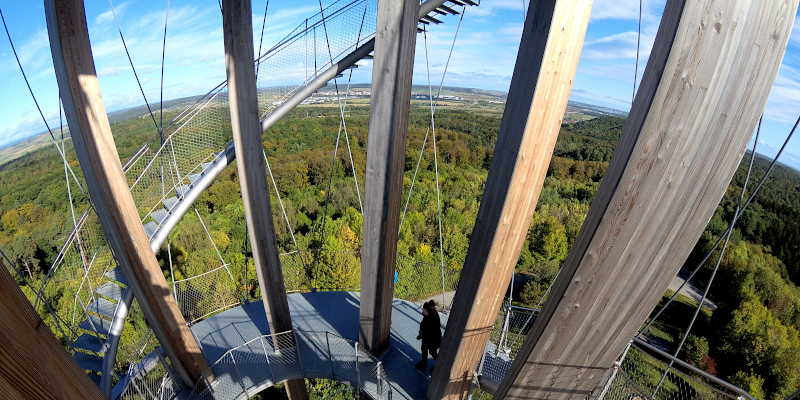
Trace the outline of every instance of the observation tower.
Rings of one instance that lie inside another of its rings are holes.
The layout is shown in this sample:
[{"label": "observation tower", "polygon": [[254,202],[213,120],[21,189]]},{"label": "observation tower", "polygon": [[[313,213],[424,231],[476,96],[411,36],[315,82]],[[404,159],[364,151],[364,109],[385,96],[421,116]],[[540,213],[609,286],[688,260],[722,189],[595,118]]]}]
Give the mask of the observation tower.
[{"label": "observation tower", "polygon": [[[397,250],[405,212],[404,177],[416,51],[432,25],[449,24],[457,34],[463,16],[481,5],[478,0],[337,0],[324,7],[268,49],[254,35],[251,0],[225,0],[220,3],[227,80],[181,106],[165,121],[150,113],[160,138],[130,154],[120,154],[102,99],[82,0],[44,0],[49,39],[65,117],[78,163],[68,163],[63,137],[60,146],[74,222],[32,304],[15,282],[9,259],[0,277],[0,392],[11,398],[115,399],[246,399],[280,383],[292,400],[309,398],[305,378],[343,381],[356,395],[372,399],[626,399],[753,398],[744,390],[699,369],[641,338],[640,331],[709,222],[746,150],[786,50],[799,0],[668,0],[651,53],[616,151],[575,241],[543,304],[532,308],[514,306],[507,299],[520,252],[537,205],[565,113],[592,8],[592,0],[532,0],[527,12],[514,71],[464,264],[401,264]],[[297,107],[335,92],[331,106],[341,115],[333,161],[349,163],[362,222],[358,251],[331,255],[359,270],[358,286],[332,289],[306,279],[321,258],[319,249],[304,248],[293,236],[294,211],[285,207],[264,141]],[[253,285],[246,288],[220,250],[219,239],[195,206],[234,161],[241,194]],[[353,69],[372,63],[364,175],[357,175],[347,122]],[[181,221],[189,219],[219,262],[196,274],[174,273],[171,234]],[[440,353],[430,369],[418,370],[421,302],[430,298],[439,302],[443,337]],[[650,362],[660,378],[649,387],[626,362],[631,353]],[[435,115],[442,87],[428,86],[433,151],[437,141]],[[296,83],[270,86],[270,78],[295,73]],[[426,296],[406,296],[403,291],[414,285],[431,287]],[[69,300],[69,311],[56,311],[52,293]],[[441,214],[439,170],[435,164],[436,210]],[[276,239],[277,226],[285,231],[291,252]],[[124,343],[135,343],[136,351],[120,350]],[[443,243],[440,214],[437,241]]]}]

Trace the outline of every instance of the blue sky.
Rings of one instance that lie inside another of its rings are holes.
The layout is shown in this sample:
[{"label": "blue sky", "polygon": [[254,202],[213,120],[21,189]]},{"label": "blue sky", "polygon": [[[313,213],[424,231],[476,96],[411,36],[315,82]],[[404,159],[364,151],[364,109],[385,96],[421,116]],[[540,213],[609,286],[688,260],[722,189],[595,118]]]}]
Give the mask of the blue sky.
[{"label": "blue sky", "polygon": [[[217,0],[113,0],[115,16],[108,0],[86,0],[87,15],[97,68],[107,109],[112,111],[143,104],[116,30],[121,26],[149,101],[157,102],[159,94],[161,41],[165,10],[169,10],[164,98],[169,99],[204,93],[225,78],[221,23]],[[595,0],[591,21],[571,99],[623,110],[629,109],[634,74],[639,0]],[[510,81],[527,0],[483,0],[481,7],[468,8],[445,81],[445,85],[473,87],[506,91]],[[4,1],[0,4],[35,92],[47,117],[57,122],[57,87],[54,77],[42,2],[20,2]],[[759,151],[769,155],[774,154],[800,111],[800,29],[796,23],[784,62],[769,98]],[[0,93],[0,146],[42,131],[44,127],[27,92],[6,39],[0,39],[0,75],[2,82]],[[318,0],[271,0],[264,42],[266,47],[276,42],[304,19],[319,10]],[[432,80],[439,82],[458,17],[448,17],[446,24],[432,27],[428,39]],[[644,0],[640,77],[654,39],[665,0]],[[420,36],[418,42],[415,84],[427,84],[424,42]],[[800,169],[800,138],[790,145],[782,161]],[[253,0],[255,34],[260,33],[264,0]],[[359,68],[352,82],[368,82],[371,74],[368,68]]]}]

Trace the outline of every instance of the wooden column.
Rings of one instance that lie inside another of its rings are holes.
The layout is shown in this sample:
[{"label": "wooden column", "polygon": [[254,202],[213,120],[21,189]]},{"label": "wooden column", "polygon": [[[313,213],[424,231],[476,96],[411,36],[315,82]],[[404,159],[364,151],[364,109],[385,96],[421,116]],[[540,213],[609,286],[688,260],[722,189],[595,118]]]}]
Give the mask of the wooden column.
[{"label": "wooden column", "polygon": [[379,354],[387,348],[391,321],[391,309],[393,297],[393,282],[399,226],[399,219],[406,138],[408,126],[419,4],[418,0],[379,0],[375,43],[365,184],[365,191],[360,304],[360,343],[373,354]]},{"label": "wooden column", "polygon": [[35,311],[18,286],[0,257],[0,327],[0,376],[0,398],[9,399],[92,399],[101,400],[105,397],[100,390],[74,362]]},{"label": "wooden column", "polygon": [[[254,63],[254,51],[252,29],[252,9],[250,0],[223,0],[223,21],[225,56],[228,80],[228,88],[232,130],[237,161],[237,165],[248,231],[263,303],[271,333],[278,333],[292,330],[292,323],[275,236],[267,182],[267,173],[263,156],[262,131],[258,111],[257,84]],[[304,379],[286,381],[286,390],[291,400],[308,398]]]},{"label": "wooden column", "polygon": [[542,0],[531,3],[526,17],[520,46],[490,170],[468,251],[445,332],[441,349],[428,391],[429,399],[458,399],[465,395],[483,352],[508,286],[530,223],[546,174],[565,111],[591,11],[592,0]]},{"label": "wooden column", "polygon": [[102,100],[93,59],[82,0],[45,0],[45,6],[50,43],[56,75],[71,135],[74,141],[76,153],[88,187],[91,200],[117,262],[124,272],[149,324],[185,385],[192,385],[210,371],[197,343],[180,312],[149,243],[122,169]]},{"label": "wooden column", "polygon": [[748,0],[668,0],[648,65],[613,160],[603,180],[580,233],[554,285],[549,298],[495,397],[500,398],[529,399],[583,399],[602,385],[601,379],[654,307],[685,260],[713,214],[739,163],[748,141],[763,109],[783,56],[799,0],[752,1]]}]

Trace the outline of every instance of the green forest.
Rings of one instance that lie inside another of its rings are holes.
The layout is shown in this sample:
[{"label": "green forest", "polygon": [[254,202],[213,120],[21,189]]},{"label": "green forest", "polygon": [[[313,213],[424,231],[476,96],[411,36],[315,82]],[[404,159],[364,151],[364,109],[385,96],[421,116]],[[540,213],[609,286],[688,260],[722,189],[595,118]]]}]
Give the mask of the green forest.
[{"label": "green forest", "polygon": [[[760,399],[783,399],[800,385],[800,173],[779,164],[759,195],[737,224],[709,297],[719,306],[713,312],[705,309],[690,336],[681,358],[745,389]],[[358,183],[357,187],[343,137],[333,158],[336,135],[341,125],[337,107],[303,105],[266,132],[263,143],[278,190],[276,194],[270,182],[274,220],[288,291],[358,289],[360,280],[359,252],[363,219],[360,209],[366,156],[368,108],[362,105],[349,106],[346,126]],[[499,127],[502,108],[485,103],[467,107],[455,105],[438,107],[436,115],[437,176],[432,149],[432,136],[425,139],[430,125],[430,112],[421,104],[413,103],[405,160],[403,207],[413,182],[413,191],[403,216],[398,247],[396,297],[415,300],[454,289],[464,261]],[[515,270],[529,278],[523,289],[513,294],[518,305],[538,306],[575,240],[621,134],[623,119],[606,115],[563,125],[537,208]],[[0,166],[0,247],[11,259],[21,287],[31,298],[48,272],[72,224],[66,197],[63,164],[51,145]],[[195,204],[198,213],[188,212],[158,255],[168,280],[189,278],[226,263],[232,284],[216,286],[218,295],[206,309],[260,296],[246,237],[244,214],[235,165],[230,165]],[[748,152],[719,207],[684,267],[691,270],[728,226],[747,174]],[[696,303],[681,296],[646,333],[670,347],[676,347]],[[148,118],[135,118],[112,125],[120,156],[127,159],[144,141],[157,142]],[[132,356],[141,337],[143,322],[135,313],[123,339],[121,359]],[[70,295],[54,290],[44,294],[57,311],[71,307]],[[714,256],[692,284],[704,288],[716,260]],[[765,170],[769,160],[757,156],[753,174],[757,180]],[[318,391],[330,393],[343,389],[328,382],[315,382]],[[67,145],[71,165],[79,172],[73,153]],[[86,201],[84,196],[75,192],[75,205]],[[437,207],[437,180],[442,194]],[[426,153],[420,158],[422,143],[426,142]],[[439,209],[441,213],[441,246],[439,232]]]}]

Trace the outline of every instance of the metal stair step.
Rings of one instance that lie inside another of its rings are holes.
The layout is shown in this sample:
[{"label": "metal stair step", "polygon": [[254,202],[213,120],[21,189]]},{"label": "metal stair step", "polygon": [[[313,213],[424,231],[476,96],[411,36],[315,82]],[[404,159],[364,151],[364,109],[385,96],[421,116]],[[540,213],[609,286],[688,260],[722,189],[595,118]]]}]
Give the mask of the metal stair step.
[{"label": "metal stair step", "polygon": [[92,314],[88,314],[88,318],[82,322],[79,326],[80,328],[95,334],[103,335],[107,335],[112,321],[109,321]]},{"label": "metal stair step", "polygon": [[169,214],[169,212],[165,209],[161,208],[154,211],[150,214],[150,216],[156,223],[160,225],[166,219]]},{"label": "metal stair step", "polygon": [[114,303],[101,297],[97,297],[86,306],[87,311],[98,314],[108,319],[113,319],[114,314],[117,305]]},{"label": "metal stair step", "polygon": [[151,221],[144,224],[144,229],[148,237],[148,238],[152,237],[157,230],[159,226],[153,221]]},{"label": "metal stair step", "polygon": [[459,13],[459,12],[443,4],[444,5],[439,6],[438,10],[439,9],[442,10],[453,15],[458,15]]},{"label": "metal stair step", "polygon": [[188,185],[181,185],[176,188],[176,192],[178,193],[180,197],[182,197],[190,190],[190,186]]},{"label": "metal stair step", "polygon": [[122,288],[118,285],[112,282],[108,282],[96,288],[95,293],[105,298],[114,300],[115,301],[120,301],[122,297]]},{"label": "metal stair step", "polygon": [[198,173],[199,174],[190,174],[189,173],[188,178],[191,183],[194,183],[202,177],[202,174]]},{"label": "metal stair step", "polygon": [[73,356],[73,360],[77,363],[79,367],[85,370],[101,372],[102,370],[103,359],[102,358],[84,353],[75,353]]},{"label": "metal stair step", "polygon": [[104,340],[92,335],[86,334],[82,334],[72,344],[73,348],[82,350],[94,353],[98,353],[103,354],[107,349],[107,342]]},{"label": "metal stair step", "polygon": [[169,197],[171,198],[164,199],[162,203],[163,203],[167,210],[172,210],[174,207],[179,201],[176,197]]},{"label": "metal stair step", "polygon": [[203,173],[204,172],[207,171],[213,164],[212,162],[205,162],[201,164]]},{"label": "metal stair step", "polygon": [[104,275],[108,278],[114,281],[122,283],[127,285],[127,280],[126,278],[119,267],[112,269],[105,273]]}]

